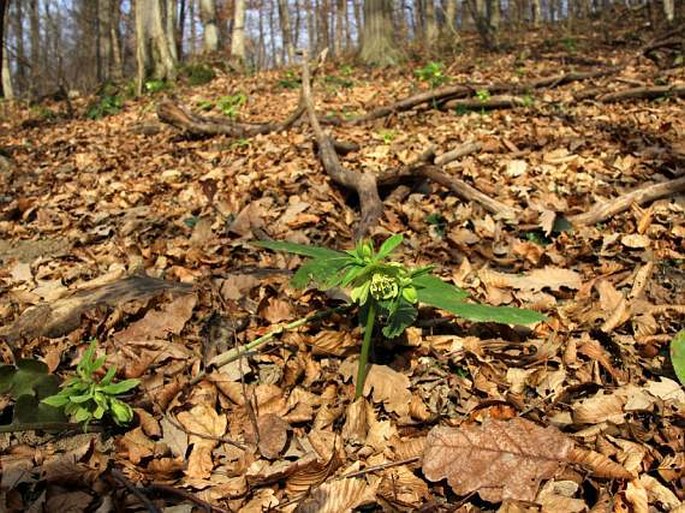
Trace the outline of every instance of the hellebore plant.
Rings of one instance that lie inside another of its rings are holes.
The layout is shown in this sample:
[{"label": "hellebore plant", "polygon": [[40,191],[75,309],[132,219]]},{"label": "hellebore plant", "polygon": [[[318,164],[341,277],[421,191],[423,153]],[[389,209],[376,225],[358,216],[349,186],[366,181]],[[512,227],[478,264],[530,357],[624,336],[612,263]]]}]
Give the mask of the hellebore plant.
[{"label": "hellebore plant", "polygon": [[64,409],[64,413],[70,417],[74,422],[83,422],[87,425],[92,419],[99,420],[107,413],[118,426],[128,424],[133,418],[133,410],[129,405],[115,396],[122,394],[136,387],[141,382],[136,379],[128,379],[123,381],[115,382],[116,367],[110,367],[102,378],[98,379],[96,374],[104,367],[106,356],[96,357],[97,342],[92,340],[77,366],[76,375],[62,384],[61,392],[41,400],[47,405]]},{"label": "hellebore plant", "polygon": [[337,251],[326,248],[279,241],[259,241],[254,244],[268,249],[296,254],[310,258],[296,272],[292,279],[292,286],[303,289],[313,282],[321,291],[336,287],[349,288],[351,301],[359,306],[360,321],[364,331],[356,384],[356,398],[362,395],[373,330],[376,323],[382,324],[382,334],[388,338],[396,338],[417,319],[417,306],[421,303],[442,309],[470,320],[481,322],[496,322],[510,324],[530,324],[545,320],[544,316],[538,312],[510,307],[498,307],[464,302],[468,295],[465,291],[430,274],[432,266],[410,269],[397,262],[386,262],[387,257],[403,240],[403,235],[395,235],[385,240],[377,252],[370,241],[360,241],[352,251]]}]

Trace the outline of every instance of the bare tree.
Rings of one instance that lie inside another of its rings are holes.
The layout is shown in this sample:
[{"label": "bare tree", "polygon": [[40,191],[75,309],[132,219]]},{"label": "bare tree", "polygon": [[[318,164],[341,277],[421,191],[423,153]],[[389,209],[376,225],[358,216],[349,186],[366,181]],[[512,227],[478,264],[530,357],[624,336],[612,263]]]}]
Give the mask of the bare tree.
[{"label": "bare tree", "polygon": [[364,20],[362,32],[362,44],[360,54],[361,60],[367,64],[383,66],[396,65],[399,60],[399,53],[393,38],[392,14],[393,4],[392,0],[364,0]]},{"label": "bare tree", "polygon": [[142,93],[144,81],[150,77],[160,80],[174,80],[176,76],[176,62],[170,50],[175,45],[173,41],[169,41],[163,17],[163,9],[160,0],[135,0],[136,41],[137,73],[137,86],[138,94]]},{"label": "bare tree", "polygon": [[8,57],[4,51],[5,41],[7,15],[9,4],[9,0],[0,0],[0,64],[0,97],[6,97],[8,98],[12,96],[11,82],[9,79],[9,64]]},{"label": "bare tree", "polygon": [[287,0],[278,0],[278,5],[280,25],[283,42],[289,65],[294,62],[294,47],[292,39],[292,35],[288,5]]},{"label": "bare tree", "polygon": [[38,93],[38,86],[40,79],[40,30],[39,19],[38,0],[30,0],[29,5],[30,33],[30,43],[31,47],[30,58],[30,74],[31,78],[29,84],[29,95],[34,99]]},{"label": "bare tree", "polygon": [[245,0],[235,0],[234,11],[234,22],[231,43],[231,58],[234,63],[240,67],[244,66],[246,57],[245,46],[245,29],[246,7]]},{"label": "bare tree", "polygon": [[203,27],[204,51],[208,53],[218,52],[219,40],[217,24],[216,7],[216,0],[200,0],[200,17]]}]

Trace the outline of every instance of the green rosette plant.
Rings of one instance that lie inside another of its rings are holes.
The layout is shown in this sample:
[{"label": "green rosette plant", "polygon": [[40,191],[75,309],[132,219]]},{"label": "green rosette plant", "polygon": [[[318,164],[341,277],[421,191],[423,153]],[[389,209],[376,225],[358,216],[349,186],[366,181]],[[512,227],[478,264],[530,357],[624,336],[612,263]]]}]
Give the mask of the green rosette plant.
[{"label": "green rosette plant", "polygon": [[292,286],[303,289],[313,283],[320,291],[336,287],[349,288],[351,301],[359,307],[360,321],[364,331],[356,383],[356,398],[362,395],[374,326],[380,323],[384,337],[396,338],[417,319],[419,303],[435,307],[473,321],[513,324],[530,324],[542,321],[546,318],[538,312],[511,307],[497,307],[466,302],[468,295],[465,291],[430,274],[433,266],[411,269],[398,262],[386,262],[387,257],[403,242],[403,236],[398,234],[387,238],[376,252],[371,241],[360,241],[353,250],[339,251],[326,248],[279,241],[258,241],[256,245],[268,249],[296,254],[309,259],[297,269],[292,279]]},{"label": "green rosette plant", "polygon": [[115,396],[122,394],[136,387],[141,382],[136,379],[129,379],[115,383],[116,367],[110,367],[102,378],[98,379],[97,374],[104,366],[106,356],[96,357],[97,342],[93,340],[77,365],[76,375],[62,384],[60,392],[41,401],[47,405],[63,409],[64,413],[70,417],[73,422],[88,424],[92,420],[100,420],[106,415],[110,416],[117,425],[126,425],[133,419],[133,411],[129,405]]}]

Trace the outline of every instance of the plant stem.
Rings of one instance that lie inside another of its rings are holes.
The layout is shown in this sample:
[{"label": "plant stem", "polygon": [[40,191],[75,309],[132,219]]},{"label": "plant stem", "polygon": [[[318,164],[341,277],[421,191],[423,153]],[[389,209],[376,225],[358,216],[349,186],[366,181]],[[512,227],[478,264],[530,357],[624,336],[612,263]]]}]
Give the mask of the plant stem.
[{"label": "plant stem", "polygon": [[355,395],[355,399],[357,399],[363,395],[364,383],[366,376],[366,370],[371,344],[371,340],[375,319],[375,302],[373,299],[369,301],[369,306],[363,338],[360,357],[358,367]]},{"label": "plant stem", "polygon": [[[294,329],[308,323],[328,316],[332,314],[349,308],[349,304],[343,306],[321,311],[279,327],[256,339],[246,344],[231,349],[216,356],[207,364],[207,368],[213,367],[219,368],[239,359],[260,346],[271,340],[284,331]],[[191,385],[197,384],[206,374],[206,371],[202,371],[190,381]]]}]

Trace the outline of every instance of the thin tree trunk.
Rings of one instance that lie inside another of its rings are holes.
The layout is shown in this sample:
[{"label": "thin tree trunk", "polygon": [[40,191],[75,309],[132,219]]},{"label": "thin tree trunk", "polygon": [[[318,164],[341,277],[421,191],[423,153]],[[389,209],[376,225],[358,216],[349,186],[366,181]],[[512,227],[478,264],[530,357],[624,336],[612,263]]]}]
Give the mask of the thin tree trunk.
[{"label": "thin tree trunk", "polygon": [[216,4],[215,0],[200,0],[200,18],[203,25],[204,53],[213,53],[218,51],[218,33],[216,13]]},{"label": "thin tree trunk", "polygon": [[38,0],[30,0],[29,7],[30,28],[31,56],[30,58],[31,62],[29,91],[29,95],[33,100],[38,95],[40,76],[40,32],[38,6]]},{"label": "thin tree trunk", "polygon": [[245,49],[245,17],[246,11],[245,0],[235,0],[234,13],[234,21],[231,45],[231,57],[233,61],[238,67],[244,67],[246,54]]},{"label": "thin tree trunk", "polygon": [[290,18],[287,0],[278,0],[278,5],[280,25],[283,41],[285,52],[287,56],[287,60],[288,64],[292,64],[294,61],[294,47],[293,45]]},{"label": "thin tree trunk", "polygon": [[344,31],[344,24],[347,17],[347,4],[346,0],[337,0],[336,5],[335,31],[334,44],[334,51],[339,57],[344,51],[345,46]]},{"label": "thin tree trunk", "polygon": [[0,97],[11,99],[13,96],[13,91],[11,85],[9,61],[7,53],[3,51],[7,32],[8,23],[8,14],[9,0],[0,0],[0,76]]}]

